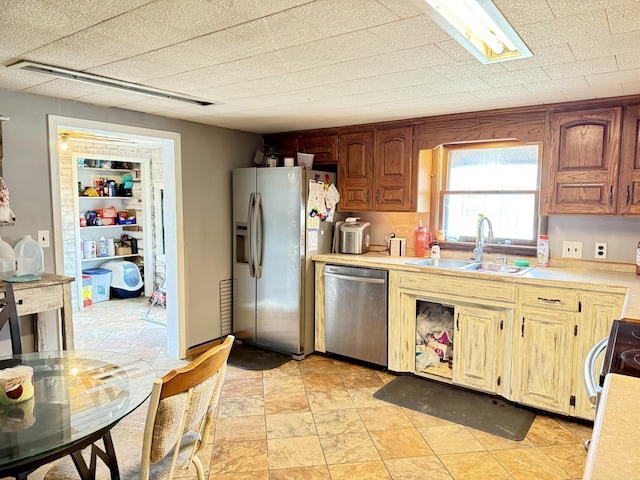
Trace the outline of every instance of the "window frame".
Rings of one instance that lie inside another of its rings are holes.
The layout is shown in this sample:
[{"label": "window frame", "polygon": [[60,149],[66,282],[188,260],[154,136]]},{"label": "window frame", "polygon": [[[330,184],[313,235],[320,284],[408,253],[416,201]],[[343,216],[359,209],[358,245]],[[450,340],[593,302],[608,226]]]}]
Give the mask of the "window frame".
[{"label": "window frame", "polygon": [[[506,194],[529,193],[534,195],[534,201],[535,209],[532,228],[534,233],[534,238],[529,241],[501,238],[487,239],[485,251],[498,253],[525,254],[535,254],[538,233],[540,232],[540,226],[544,224],[544,220],[540,216],[540,191],[542,171],[542,143],[528,143],[516,140],[503,140],[501,141],[490,141],[459,144],[450,144],[442,145],[433,151],[437,154],[439,175],[435,198],[436,203],[435,214],[433,223],[436,231],[444,231],[444,218],[445,196],[457,191],[447,190],[449,170],[449,151],[454,150],[477,150],[481,149],[536,145],[538,149],[538,163],[536,183],[536,190],[507,190],[500,192]],[[475,249],[476,236],[465,236],[456,241],[444,240],[444,245],[447,249],[460,250]],[[463,192],[467,194],[495,193],[494,190],[471,190]],[[505,240],[510,240],[511,245],[504,245]]]}]

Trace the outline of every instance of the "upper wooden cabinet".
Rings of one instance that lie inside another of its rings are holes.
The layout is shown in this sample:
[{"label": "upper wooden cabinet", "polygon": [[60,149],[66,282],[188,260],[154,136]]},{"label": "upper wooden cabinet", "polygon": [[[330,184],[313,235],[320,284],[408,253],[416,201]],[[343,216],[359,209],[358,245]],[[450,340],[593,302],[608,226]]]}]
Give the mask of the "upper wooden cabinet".
[{"label": "upper wooden cabinet", "polygon": [[622,107],[612,107],[586,110],[555,112],[551,113],[545,144],[545,157],[542,169],[546,169],[541,190],[541,214],[615,214],[617,209],[618,187],[618,173],[620,154]]},{"label": "upper wooden cabinet", "polygon": [[340,155],[338,173],[338,182],[341,198],[339,205],[340,211],[412,211],[413,192],[417,189],[414,181],[417,176],[413,171],[413,126],[404,126],[400,127],[376,128],[340,134]]},{"label": "upper wooden cabinet", "polygon": [[264,143],[275,148],[281,158],[288,157],[295,157],[298,150],[298,134],[273,134],[273,135],[264,135]]},{"label": "upper wooden cabinet", "polygon": [[373,175],[374,133],[373,129],[341,134],[340,137],[340,160],[338,164],[338,186],[341,198],[338,207],[340,211],[372,211],[373,200],[372,196],[373,184]]},{"label": "upper wooden cabinet", "polygon": [[622,157],[621,162],[619,188],[620,188],[619,199],[619,208],[618,213],[622,215],[640,215],[640,105],[631,105],[626,108],[623,122],[622,147],[621,151]]},{"label": "upper wooden cabinet", "polygon": [[338,133],[333,134],[324,135],[310,134],[302,134],[298,141],[298,147],[300,152],[314,154],[313,166],[320,165],[337,164],[339,151],[338,146]]}]

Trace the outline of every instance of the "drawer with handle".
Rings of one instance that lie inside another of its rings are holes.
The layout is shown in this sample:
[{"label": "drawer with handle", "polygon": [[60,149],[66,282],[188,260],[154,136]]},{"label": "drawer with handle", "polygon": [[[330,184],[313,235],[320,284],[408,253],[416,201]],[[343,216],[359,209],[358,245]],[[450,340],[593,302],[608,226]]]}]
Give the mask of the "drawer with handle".
[{"label": "drawer with handle", "polygon": [[558,310],[575,312],[579,311],[580,293],[569,289],[563,289],[539,287],[524,285],[520,285],[519,290],[520,304],[523,306]]}]

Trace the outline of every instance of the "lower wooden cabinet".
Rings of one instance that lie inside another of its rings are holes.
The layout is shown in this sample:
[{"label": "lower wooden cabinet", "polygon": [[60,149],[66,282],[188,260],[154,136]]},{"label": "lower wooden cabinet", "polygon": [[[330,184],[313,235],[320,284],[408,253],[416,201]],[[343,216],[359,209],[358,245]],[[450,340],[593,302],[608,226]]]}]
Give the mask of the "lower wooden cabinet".
[{"label": "lower wooden cabinet", "polygon": [[574,330],[577,323],[577,313],[528,308],[522,308],[515,322],[512,364],[512,378],[516,402],[567,415],[570,413],[574,366]]},{"label": "lower wooden cabinet", "polygon": [[501,359],[504,344],[503,333],[505,321],[505,315],[504,310],[499,310],[476,307],[461,306],[455,308],[454,321],[453,376],[453,383],[496,394],[500,389],[502,364]]}]

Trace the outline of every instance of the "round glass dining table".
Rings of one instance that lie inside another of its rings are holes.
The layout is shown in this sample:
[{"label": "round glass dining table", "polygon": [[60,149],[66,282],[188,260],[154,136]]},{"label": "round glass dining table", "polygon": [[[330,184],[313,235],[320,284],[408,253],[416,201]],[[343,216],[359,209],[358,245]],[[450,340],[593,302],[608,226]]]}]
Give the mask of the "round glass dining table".
[{"label": "round glass dining table", "polygon": [[[15,404],[0,404],[0,477],[11,476],[21,479],[40,466],[68,454],[83,463],[80,450],[92,444],[92,458],[99,439],[103,439],[105,455],[97,454],[111,468],[112,478],[118,478],[117,461],[111,440],[110,431],[119,421],[142,404],[150,395],[156,374],[153,368],[143,360],[126,354],[107,351],[97,351],[65,350],[30,353],[8,357],[20,360],[22,364],[33,368],[34,395],[31,399]],[[78,467],[81,478],[91,478],[91,473],[85,465]]]}]

